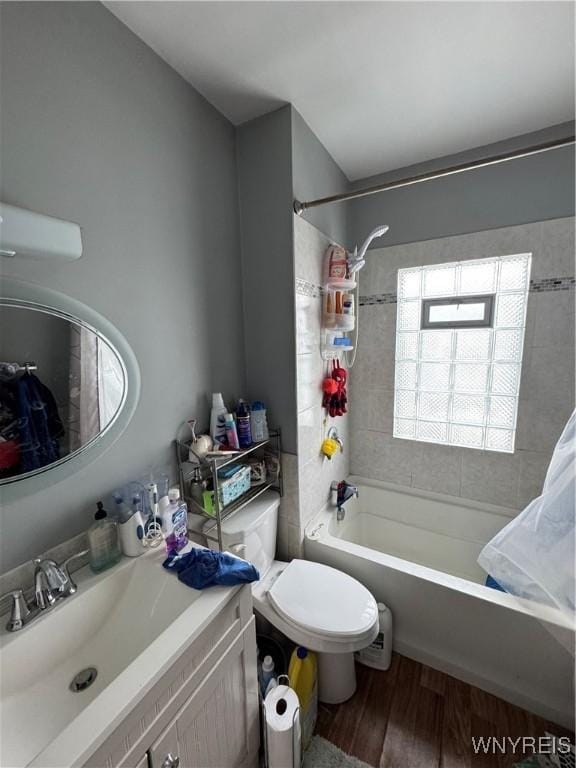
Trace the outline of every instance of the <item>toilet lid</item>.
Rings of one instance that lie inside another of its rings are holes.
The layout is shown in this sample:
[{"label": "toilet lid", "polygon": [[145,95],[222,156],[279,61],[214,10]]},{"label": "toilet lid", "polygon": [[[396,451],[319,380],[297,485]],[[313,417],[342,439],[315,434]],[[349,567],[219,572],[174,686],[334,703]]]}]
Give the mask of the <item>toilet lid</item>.
[{"label": "toilet lid", "polygon": [[349,637],[364,633],[372,627],[378,618],[377,604],[371,593],[361,584],[350,576],[328,566],[313,562],[295,559],[291,561],[274,583],[268,594],[278,613],[288,620],[312,632],[333,636]]}]

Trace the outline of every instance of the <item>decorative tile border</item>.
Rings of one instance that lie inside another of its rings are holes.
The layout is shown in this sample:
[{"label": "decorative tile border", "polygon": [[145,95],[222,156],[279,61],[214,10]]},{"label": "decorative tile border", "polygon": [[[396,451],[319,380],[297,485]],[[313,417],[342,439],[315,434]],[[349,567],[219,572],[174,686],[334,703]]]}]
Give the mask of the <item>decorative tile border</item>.
[{"label": "decorative tile border", "polygon": [[296,278],[295,289],[297,294],[314,298],[320,297],[321,293],[321,287],[310,282],[300,278]]},{"label": "decorative tile border", "polygon": [[385,304],[397,304],[397,295],[394,291],[394,293],[387,293],[368,296],[359,296],[359,304],[362,306],[366,305]]},{"label": "decorative tile border", "polygon": [[535,292],[566,290],[574,289],[576,282],[576,277],[559,277],[555,278],[548,278],[537,280],[530,280],[530,291]]},{"label": "decorative tile border", "polygon": [[[547,278],[530,281],[530,292],[537,293],[553,291],[563,291],[574,290],[576,286],[576,277],[558,277],[556,278]],[[360,306],[387,304],[393,304],[397,303],[397,296],[396,292],[362,296],[358,297]]]}]

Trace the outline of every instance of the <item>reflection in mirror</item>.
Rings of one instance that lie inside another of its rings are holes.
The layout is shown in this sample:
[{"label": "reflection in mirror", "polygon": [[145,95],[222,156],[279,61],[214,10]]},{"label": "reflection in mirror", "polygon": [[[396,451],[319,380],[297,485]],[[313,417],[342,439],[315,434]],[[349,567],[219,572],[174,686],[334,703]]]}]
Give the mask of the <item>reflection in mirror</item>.
[{"label": "reflection in mirror", "polygon": [[7,482],[42,471],[84,449],[106,431],[116,419],[126,399],[126,369],[115,349],[99,334],[76,319],[44,307],[1,301],[0,306],[0,483]]}]

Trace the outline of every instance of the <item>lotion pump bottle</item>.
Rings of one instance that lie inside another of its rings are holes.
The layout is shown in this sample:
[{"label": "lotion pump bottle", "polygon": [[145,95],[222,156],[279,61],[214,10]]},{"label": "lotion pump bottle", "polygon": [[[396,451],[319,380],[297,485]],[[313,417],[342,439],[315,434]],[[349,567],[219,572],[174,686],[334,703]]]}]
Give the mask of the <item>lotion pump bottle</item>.
[{"label": "lotion pump bottle", "polygon": [[97,511],[95,514],[95,521],[88,531],[88,537],[90,552],[90,566],[93,571],[97,573],[106,569],[118,563],[121,558],[121,553],[118,536],[118,524],[113,520],[109,519],[101,501],[97,503]]}]

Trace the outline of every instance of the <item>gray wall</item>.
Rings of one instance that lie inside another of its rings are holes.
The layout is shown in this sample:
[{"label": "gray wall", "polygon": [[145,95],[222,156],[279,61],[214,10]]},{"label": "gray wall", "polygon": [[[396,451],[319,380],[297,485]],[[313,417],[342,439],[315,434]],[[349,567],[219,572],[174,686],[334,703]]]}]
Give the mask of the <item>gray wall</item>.
[{"label": "gray wall", "polygon": [[[300,201],[309,200],[346,192],[349,188],[349,180],[298,112],[292,108],[292,156],[294,197]],[[341,244],[352,247],[348,240],[348,219],[349,203],[340,203],[336,205],[327,205],[304,212],[302,217],[328,236]]]},{"label": "gray wall", "polygon": [[1,266],[6,274],[62,291],[98,310],[119,328],[135,351],[142,373],[142,398],[128,429],[111,450],[73,477],[1,510],[2,570],[9,568],[88,527],[95,502],[119,484],[153,469],[162,469],[171,464],[171,441],[181,421],[194,414],[207,424],[210,391],[221,390],[229,401],[244,392],[241,286],[234,135],[233,127],[182,79],[99,3],[85,2],[58,3],[2,3],[1,8],[2,132],[2,201],[80,223],[83,229],[84,256],[73,264],[4,259]]},{"label": "gray wall", "polygon": [[291,108],[287,106],[240,126],[237,131],[238,174],[241,226],[242,273],[244,297],[244,323],[247,388],[250,396],[264,400],[268,407],[268,423],[282,428],[284,449],[294,453],[296,442],[296,383],[294,365],[294,334],[292,224]]},{"label": "gray wall", "polygon": [[[247,383],[250,396],[264,399],[270,410],[269,422],[282,428],[284,449],[291,454],[297,453],[297,428],[295,350],[293,201],[295,196],[304,199],[346,189],[348,180],[296,110],[287,105],[278,110],[241,125],[237,130],[237,141],[244,300],[244,323]],[[328,237],[346,244],[348,223],[346,206],[321,208],[311,217]]]},{"label": "gray wall", "polygon": [[[383,193],[350,202],[350,234],[352,242],[361,242],[377,224],[388,223],[391,231],[384,237],[387,245],[419,241],[549,219],[574,215],[574,147],[568,147],[478,170]],[[399,169],[389,173],[354,182],[351,188],[358,189],[505,152],[556,138],[565,137],[574,134],[574,123],[565,123],[551,128],[417,165]],[[384,240],[376,240],[372,247],[382,247]]]},{"label": "gray wall", "polygon": [[[373,250],[361,277],[361,296],[380,296],[385,302],[360,306],[358,356],[351,374],[350,414],[352,438],[351,470],[353,474],[417,488],[520,509],[539,494],[554,447],[574,407],[574,218],[570,217]],[[395,296],[398,268],[528,252],[532,252],[531,287],[528,300],[515,449],[513,455],[393,438],[393,428],[396,322]]]}]

